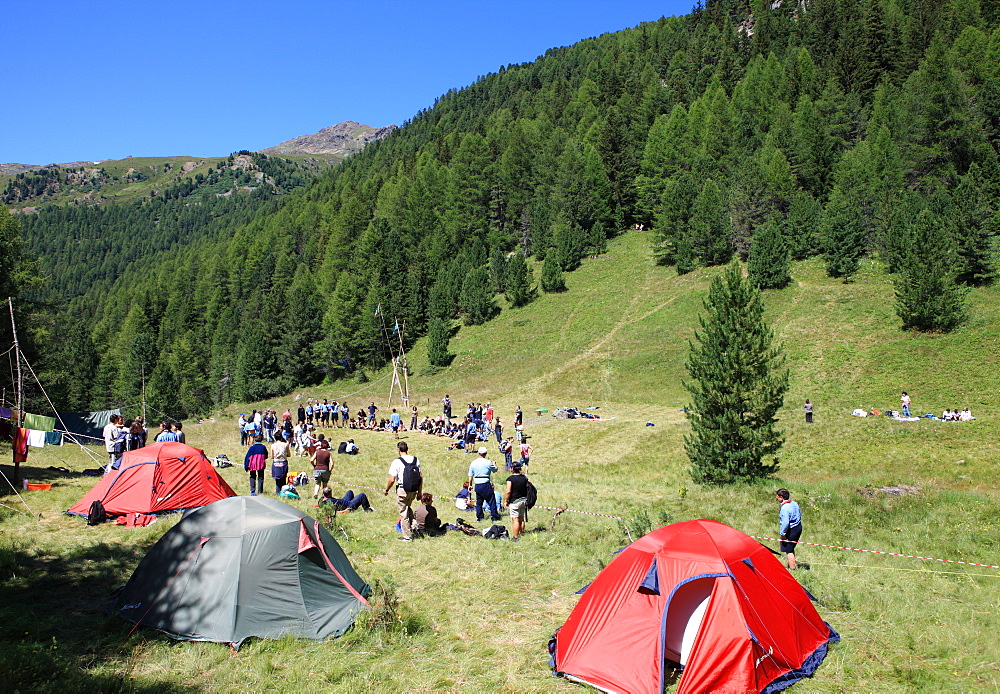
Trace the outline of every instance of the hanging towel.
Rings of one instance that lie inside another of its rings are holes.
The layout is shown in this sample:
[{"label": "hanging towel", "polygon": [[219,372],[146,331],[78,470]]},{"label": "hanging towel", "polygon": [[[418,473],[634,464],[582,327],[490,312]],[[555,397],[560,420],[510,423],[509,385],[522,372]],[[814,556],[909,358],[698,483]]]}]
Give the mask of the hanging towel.
[{"label": "hanging towel", "polygon": [[11,420],[13,419],[13,411],[9,408],[4,407],[0,407],[0,418]]},{"label": "hanging towel", "polygon": [[63,437],[62,433],[50,431],[45,433],[45,444],[48,445],[60,446],[63,445]]},{"label": "hanging towel", "polygon": [[40,448],[44,448],[45,444],[45,436],[46,432],[32,429],[27,429],[27,442],[29,446]]},{"label": "hanging towel", "polygon": [[15,426],[13,440],[13,463],[22,463],[27,461],[28,454],[27,445],[27,439],[29,430]]},{"label": "hanging towel", "polygon": [[56,421],[54,417],[50,417],[28,413],[24,413],[24,417],[23,426],[28,429],[45,432],[54,430]]}]

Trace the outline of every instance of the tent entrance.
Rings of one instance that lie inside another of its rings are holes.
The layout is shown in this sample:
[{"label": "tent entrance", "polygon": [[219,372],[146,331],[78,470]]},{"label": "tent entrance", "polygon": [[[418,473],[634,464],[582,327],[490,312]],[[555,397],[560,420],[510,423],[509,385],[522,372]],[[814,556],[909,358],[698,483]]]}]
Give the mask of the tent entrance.
[{"label": "tent entrance", "polygon": [[664,616],[664,658],[678,664],[682,667],[686,665],[711,599],[717,576],[711,576],[691,579],[679,586],[670,598]]}]

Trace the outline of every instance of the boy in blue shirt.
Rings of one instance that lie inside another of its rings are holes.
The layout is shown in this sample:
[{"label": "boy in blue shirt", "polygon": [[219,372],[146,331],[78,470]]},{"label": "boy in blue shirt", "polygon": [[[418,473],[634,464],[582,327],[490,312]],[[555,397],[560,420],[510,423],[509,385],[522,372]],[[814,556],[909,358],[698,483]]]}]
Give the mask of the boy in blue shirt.
[{"label": "boy in blue shirt", "polygon": [[795,570],[797,566],[795,555],[795,549],[802,533],[801,512],[799,505],[794,501],[790,500],[790,492],[783,488],[776,491],[776,497],[779,504],[779,515],[780,551],[787,554],[788,565],[790,570]]}]

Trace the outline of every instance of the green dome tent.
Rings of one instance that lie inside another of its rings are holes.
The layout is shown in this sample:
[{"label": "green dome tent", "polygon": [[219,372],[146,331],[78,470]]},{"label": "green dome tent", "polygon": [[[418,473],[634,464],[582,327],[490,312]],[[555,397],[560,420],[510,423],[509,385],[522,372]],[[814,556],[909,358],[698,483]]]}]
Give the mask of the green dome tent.
[{"label": "green dome tent", "polygon": [[357,574],[339,545],[318,522],[292,506],[266,497],[235,496],[217,501],[186,515],[150,549],[110,608],[128,621],[161,630],[176,639],[222,642],[238,648],[247,637],[274,638],[291,635],[317,640],[343,634],[368,604],[365,598],[371,589]]}]

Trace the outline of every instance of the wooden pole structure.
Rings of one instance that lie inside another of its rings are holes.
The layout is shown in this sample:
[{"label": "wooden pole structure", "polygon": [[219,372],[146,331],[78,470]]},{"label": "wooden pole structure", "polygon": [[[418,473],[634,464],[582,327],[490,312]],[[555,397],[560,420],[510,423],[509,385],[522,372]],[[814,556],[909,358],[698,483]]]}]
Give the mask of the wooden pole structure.
[{"label": "wooden pole structure", "polygon": [[[23,422],[24,415],[23,410],[23,380],[21,366],[21,360],[13,307],[12,298],[8,296],[8,302],[12,327],[13,346],[16,363],[17,382],[16,389],[16,403],[17,415],[15,423],[17,427],[21,427]],[[14,468],[14,480],[15,484],[20,481],[19,467],[20,463],[17,455],[15,453],[13,462]]]},{"label": "wooden pole structure", "polygon": [[408,370],[403,346],[402,335],[405,329],[405,319],[399,331],[400,359],[403,375],[403,382],[401,385],[402,401],[405,406],[409,403],[408,374]]}]

